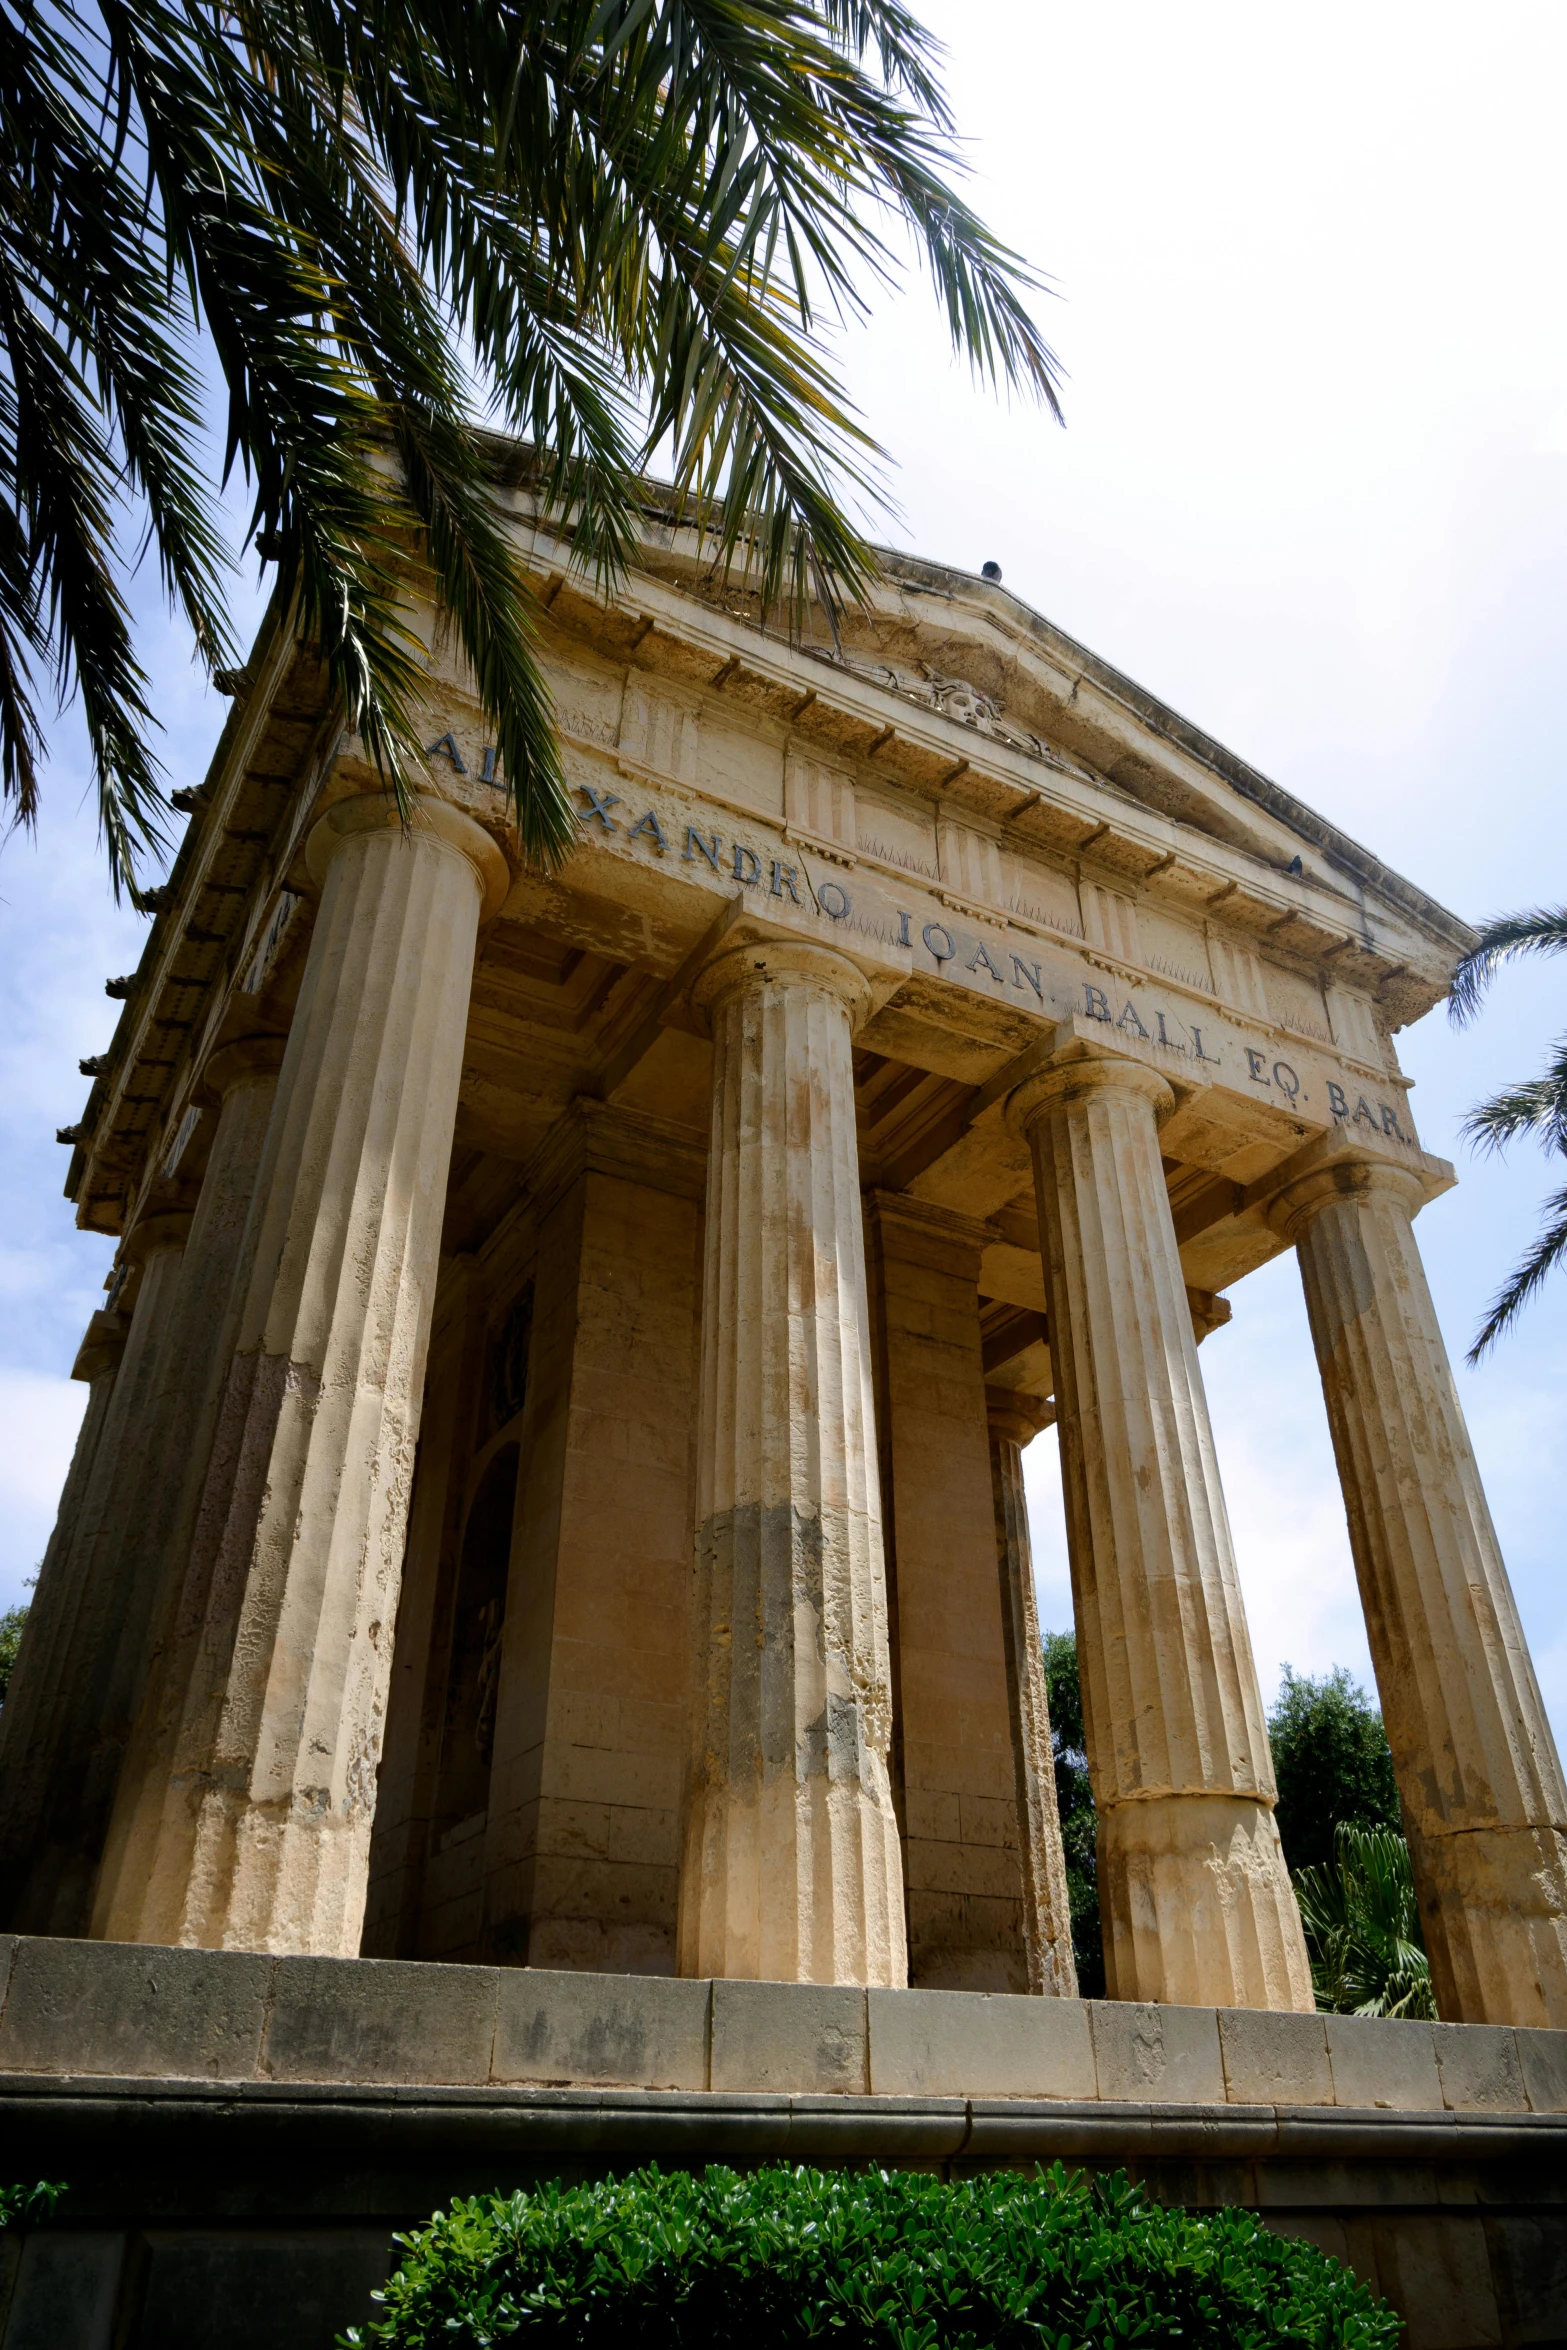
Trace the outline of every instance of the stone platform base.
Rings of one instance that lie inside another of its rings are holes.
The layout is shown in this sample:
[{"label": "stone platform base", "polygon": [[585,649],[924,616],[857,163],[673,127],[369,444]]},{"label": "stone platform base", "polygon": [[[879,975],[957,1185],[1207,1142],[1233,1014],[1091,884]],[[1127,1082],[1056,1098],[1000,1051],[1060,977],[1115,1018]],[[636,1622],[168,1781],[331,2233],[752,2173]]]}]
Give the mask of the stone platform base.
[{"label": "stone platform base", "polygon": [[58,2178],[69,2188],[52,2226],[0,2238],[0,2347],[15,2350],[324,2350],[341,2328],[371,2314],[370,2293],[391,2262],[391,2236],[459,2193],[595,2175],[641,2163],[870,2162],[962,2173],[1053,2162],[1128,2170],[1166,2198],[1202,2208],[1241,2202],[1350,2263],[1406,2316],[1408,2350],[1567,2346],[1567,2034],[1032,1999],[252,1956],[36,1940],[0,1941],[0,2181]]}]

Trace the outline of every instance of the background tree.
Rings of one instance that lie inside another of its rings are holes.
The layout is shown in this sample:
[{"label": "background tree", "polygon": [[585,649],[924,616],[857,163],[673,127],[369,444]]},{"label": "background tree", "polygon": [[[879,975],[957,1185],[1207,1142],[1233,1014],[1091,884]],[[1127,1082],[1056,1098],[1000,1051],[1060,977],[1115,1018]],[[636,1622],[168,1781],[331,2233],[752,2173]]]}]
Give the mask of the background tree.
[{"label": "background tree", "polygon": [[[1482,1149],[1499,1152],[1520,1135],[1530,1136],[1551,1156],[1567,1156],[1567,1038],[1557,1041],[1545,1070],[1538,1077],[1504,1089],[1468,1113],[1462,1132]],[[1452,983],[1449,1008],[1454,1025],[1464,1026],[1476,1015],[1491,980],[1504,963],[1522,955],[1557,952],[1567,948],[1566,906],[1497,918],[1482,926],[1476,946],[1459,962]],[[1567,1261],[1567,1190],[1566,1186],[1547,1199],[1539,1235],[1492,1300],[1467,1358],[1474,1365],[1509,1327],[1552,1270]]]},{"label": "background tree", "polygon": [[[1355,1830],[1389,1832],[1403,1849],[1401,1818],[1390,1753],[1378,1710],[1345,1668],[1337,1667],[1315,1680],[1286,1667],[1268,1727],[1279,1796],[1277,1818],[1287,1863],[1293,1872],[1335,1869],[1340,1824]],[[1104,1996],[1105,1968],[1096,1871],[1096,1814],[1089,1775],[1075,1632],[1046,1632],[1042,1641],[1053,1742],[1056,1790],[1065,1855],[1074,1950],[1082,1996]],[[1364,1953],[1386,1940],[1379,1909],[1361,1917],[1366,1898],[1364,1867],[1334,1896],[1355,1912],[1354,1949],[1364,1973]],[[1403,1940],[1423,1953],[1417,1915],[1411,1907],[1401,1929]]]},{"label": "background tree", "polygon": [[1286,1663],[1277,1699],[1267,1721],[1279,1799],[1276,1817],[1287,1864],[1292,1872],[1333,1862],[1336,1832],[1341,1822],[1364,1829],[1385,1828],[1402,1835],[1402,1822],[1391,1756],[1379,1712],[1345,1668],[1336,1667],[1318,1679],[1300,1676]]},{"label": "background tree", "polygon": [[24,1602],[0,1613],[0,1705],[5,1701],[16,1660],[23,1628],[28,1614],[28,1603]]},{"label": "background tree", "polygon": [[1105,1968],[1096,1868],[1096,1813],[1089,1776],[1075,1632],[1045,1632],[1042,1643],[1053,1746],[1055,1782],[1065,1859],[1074,1952],[1080,1995],[1088,1999],[1105,1995]]},{"label": "background tree", "polygon": [[123,571],[142,533],[209,666],[232,659],[223,601],[226,556],[201,458],[204,368],[227,394],[224,472],[237,465],[254,495],[248,543],[274,571],[281,608],[322,653],[348,725],[400,796],[417,768],[423,656],[402,601],[410,560],[425,566],[476,681],[527,852],[546,863],[565,851],[574,830],[536,649],[536,612],[495,496],[496,453],[474,421],[482,413],[539,451],[535,480],[589,574],[608,581],[632,558],[648,459],[658,450],[722,570],[739,563],[770,605],[837,604],[865,584],[873,557],[849,510],[874,499],[881,451],[840,388],[823,330],[857,315],[912,249],[978,376],[1055,402],[1055,364],[1025,306],[1035,281],[956,193],[957,145],[933,42],[896,0],[500,0],[479,8],[416,0],[60,0],[47,11],[0,0],[0,794],[32,821],[43,745],[35,672],[79,693],[117,888],[163,843],[149,683],[135,653]]}]

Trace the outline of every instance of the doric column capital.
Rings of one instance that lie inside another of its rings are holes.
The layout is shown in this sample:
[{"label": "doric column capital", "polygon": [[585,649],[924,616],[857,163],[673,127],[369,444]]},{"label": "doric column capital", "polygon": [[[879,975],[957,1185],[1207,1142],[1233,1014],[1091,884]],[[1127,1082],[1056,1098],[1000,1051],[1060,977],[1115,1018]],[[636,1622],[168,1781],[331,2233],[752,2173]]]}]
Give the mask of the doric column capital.
[{"label": "doric column capital", "polygon": [[496,840],[473,818],[444,800],[422,793],[413,797],[406,820],[389,793],[377,793],[341,800],[329,807],[312,829],[306,847],[306,863],[313,880],[321,886],[334,856],[353,838],[400,830],[410,842],[431,841],[460,852],[474,868],[481,894],[481,920],[491,919],[499,910],[510,888],[510,868]]},{"label": "doric column capital", "polygon": [[1011,1131],[1025,1140],[1039,1119],[1061,1104],[1108,1096],[1141,1097],[1151,1105],[1156,1123],[1161,1125],[1176,1105],[1173,1090],[1158,1072],[1137,1061],[1105,1054],[1077,1039],[1049,1063],[1023,1080],[1007,1100],[1004,1116]]},{"label": "doric column capital", "polygon": [[128,1332],[124,1316],[120,1312],[99,1310],[91,1316],[72,1368],[71,1379],[90,1384],[102,1372],[117,1364],[125,1348]]},{"label": "doric column capital", "polygon": [[134,1265],[142,1265],[150,1255],[161,1249],[182,1248],[188,1239],[193,1219],[192,1212],[180,1211],[144,1216],[121,1243],[120,1258]]},{"label": "doric column capital", "polygon": [[771,988],[806,987],[837,998],[848,1013],[852,1032],[862,1025],[870,1010],[873,990],[862,972],[843,954],[808,941],[760,939],[722,948],[700,973],[691,987],[690,1002],[693,1010],[706,1017],[721,1000],[739,992],[758,992]]},{"label": "doric column capital", "polygon": [[1222,1296],[1187,1284],[1186,1297],[1191,1316],[1194,1340],[1199,1345],[1216,1330],[1228,1324],[1232,1318],[1232,1308],[1229,1300]]},{"label": "doric column capital", "polygon": [[221,1045],[208,1056],[201,1073],[199,1092],[214,1107],[235,1085],[261,1082],[276,1076],[281,1067],[287,1040],[284,1036],[273,1034],[255,1034]]},{"label": "doric column capital", "polygon": [[993,1437],[1015,1443],[1021,1449],[1046,1428],[1054,1424],[1057,1416],[1055,1403],[1029,1393],[987,1385],[985,1391],[987,1421]]},{"label": "doric column capital", "polygon": [[1398,1201],[1412,1218],[1428,1197],[1427,1186],[1417,1172],[1379,1159],[1347,1153],[1307,1170],[1282,1188],[1267,1205],[1269,1225],[1292,1243],[1296,1242],[1323,1209],[1342,1200],[1379,1194]]},{"label": "doric column capital", "polygon": [[550,1129],[524,1169],[523,1186],[538,1220],[550,1214],[569,1188],[588,1173],[603,1174],[653,1190],[700,1201],[706,1189],[706,1153],[685,1127],[666,1123],[648,1114],[578,1096]]},{"label": "doric column capital", "polygon": [[996,1229],[986,1221],[906,1193],[875,1189],[865,1195],[868,1212],[890,1250],[897,1255],[965,1271],[977,1280],[984,1250],[998,1239]]}]

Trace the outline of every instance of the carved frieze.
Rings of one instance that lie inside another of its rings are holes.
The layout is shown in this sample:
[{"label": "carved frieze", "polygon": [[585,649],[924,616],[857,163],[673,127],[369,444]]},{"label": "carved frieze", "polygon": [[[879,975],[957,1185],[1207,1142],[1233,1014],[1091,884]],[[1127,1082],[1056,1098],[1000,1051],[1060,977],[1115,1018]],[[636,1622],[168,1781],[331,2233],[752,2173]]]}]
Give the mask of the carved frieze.
[{"label": "carved frieze", "polygon": [[837,656],[835,665],[994,741],[1065,772],[1087,777],[1091,773],[1036,734],[1010,722],[998,697],[982,691],[965,678],[939,671],[922,661],[911,668],[876,662],[845,652]]}]

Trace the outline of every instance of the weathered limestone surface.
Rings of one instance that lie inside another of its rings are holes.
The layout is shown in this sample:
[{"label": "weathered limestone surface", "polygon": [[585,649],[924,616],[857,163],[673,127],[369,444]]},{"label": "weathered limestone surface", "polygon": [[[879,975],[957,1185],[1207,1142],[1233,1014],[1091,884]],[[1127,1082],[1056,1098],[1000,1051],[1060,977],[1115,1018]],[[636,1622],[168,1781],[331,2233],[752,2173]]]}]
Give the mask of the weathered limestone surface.
[{"label": "weathered limestone surface", "polygon": [[172,1739],[192,1660],[191,1601],[187,1586],[191,1539],[207,1468],[254,1233],[249,1219],[285,1044],[280,1037],[259,1034],[221,1047],[206,1064],[203,1089],[217,1105],[216,1125],[176,1289],[157,1408],[163,1443],[144,1491],[121,1497],[121,1538],[135,1543],[144,1581],[145,1633],[121,1654],[114,1691],[99,1717],[99,1797],[84,1836],[84,1851],[101,1855],[91,1909],[91,1931],[112,1941],[141,1939],[151,1851]]},{"label": "weathered limestone surface", "polygon": [[535,1965],[670,1975],[675,1967],[682,1786],[690,1755],[690,1530],[703,1172],[699,1154],[676,1147],[648,1122],[598,1110],[572,1122],[542,1198],[522,1490],[500,1661],[493,1770],[483,1848],[483,1954]]},{"label": "weathered limestone surface", "polygon": [[146,1218],[125,1244],[137,1286],[125,1348],[71,1525],[40,1576],[37,1627],[29,1626],[14,1697],[0,1715],[0,1862],[5,1888],[1,1912],[9,1924],[73,1932],[84,1926],[98,1847],[86,1832],[91,1762],[102,1724],[126,1672],[144,1655],[147,1590],[143,1535],[167,1439],[171,1371],[183,1334],[178,1308],[181,1264],[191,1220],[184,1212]]},{"label": "weathered limestone surface", "polygon": [[993,1505],[1023,1871],[1025,1943],[1031,1992],[1075,1998],[1078,1989],[1072,1942],[1069,1899],[1054,1774],[1052,1741],[1036,1597],[1021,1449],[1040,1431],[1045,1414],[1027,1398],[1006,1390],[987,1390]]},{"label": "weathered limestone surface", "polygon": [[1007,1631],[998,1576],[977,1283],[984,1227],[909,1197],[876,1193],[870,1201],[875,1336],[878,1352],[889,1592],[894,1638],[896,1772],[904,1838],[910,1981],[920,1987],[1001,1992],[1044,1988],[1030,1943],[1029,1857],[1024,1853],[1009,1685]]},{"label": "weathered limestone surface", "polygon": [[88,1384],[88,1398],[54,1527],[44,1555],[0,1722],[0,1876],[6,1923],[21,1921],[32,1906],[51,1907],[47,1870],[34,1880],[49,1790],[47,1724],[59,1699],[62,1665],[81,1600],[81,1580],[91,1548],[86,1531],[98,1511],[105,1486],[93,1480],[101,1443],[111,1424],[111,1404],[131,1325],[123,1311],[95,1312],[73,1366],[73,1376]]},{"label": "weathered limestone surface", "polygon": [[[473,1447],[488,1354],[483,1272],[474,1254],[462,1251],[442,1265],[429,1350],[417,1469],[411,1497],[372,1844],[361,1954],[370,1959],[469,1959],[478,1953],[482,1886],[482,1813],[444,1817],[453,1773],[452,1743],[472,1735],[472,1724],[453,1720],[454,1646],[460,1645],[460,1588],[471,1501],[476,1498]],[[484,1759],[470,1748],[464,1759],[478,1770]]]},{"label": "weathered limestone surface", "polygon": [[1109,1991],[1115,1998],[1308,2010],[1314,2005],[1302,1932],[1271,1811],[1276,1790],[1159,1148],[1158,1127],[1173,1098],[1157,1073],[1070,1042],[1054,1065],[1023,1081],[1008,1110],[1034,1151],[1089,1757],[1099,1822],[1099,1869]]},{"label": "weathered limestone surface", "polygon": [[703,1284],[696,1529],[697,1742],[681,1890],[680,1973],[887,1985],[906,1980],[903,1886],[888,1770],[890,1703],[887,1627],[850,1032],[869,996],[859,972],[831,950],[791,944],[736,947],[707,968],[697,992],[710,1017],[714,1048]]},{"label": "weathered limestone surface", "polygon": [[[763,1981],[683,1980],[588,1971],[323,1959],[0,1936],[0,2079],[76,2074],[96,2080],[520,2087],[575,2083],[589,2128],[599,2113],[593,2087],[827,2098],[949,2099],[965,2153],[964,2101],[990,2116],[1031,2103],[1130,2105],[1143,2123],[1160,2106],[1194,2118],[1199,2139],[1230,2106],[1253,2128],[1273,2111],[1314,2108],[1317,2135],[1334,2109],[1357,2118],[1364,2152],[1375,2116],[1525,2118],[1567,2125],[1567,2033],[1243,2010]],[[1429,2131],[1401,2142],[1428,2158],[1441,2144]],[[1005,2156],[999,2129],[988,2152]]]},{"label": "weathered limestone surface", "polygon": [[442,804],[422,800],[406,834],[386,798],[340,801],[315,828],[309,854],[323,893],[257,1187],[255,1249],[196,1535],[214,1546],[198,1653],[149,1868],[148,1937],[227,1947],[349,1953],[358,1949],[380,1740],[430,1310],[478,921],[506,888],[505,861],[481,827]]},{"label": "weathered limestone surface", "polygon": [[1385,1165],[1341,1160],[1308,1173],[1281,1193],[1274,1216],[1295,1239],[1343,1491],[1368,1634],[1400,1790],[1438,2006],[1453,2022],[1567,2025],[1567,1790],[1506,1574],[1410,1222],[1425,1193],[1418,1175]]}]

